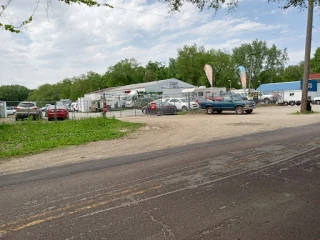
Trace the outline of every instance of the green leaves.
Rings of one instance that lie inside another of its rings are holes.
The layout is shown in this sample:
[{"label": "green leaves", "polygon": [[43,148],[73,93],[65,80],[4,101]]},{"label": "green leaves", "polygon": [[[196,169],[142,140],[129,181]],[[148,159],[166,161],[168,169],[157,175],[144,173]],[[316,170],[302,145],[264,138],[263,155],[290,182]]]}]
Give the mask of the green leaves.
[{"label": "green leaves", "polygon": [[[169,9],[172,11],[178,11],[182,8],[183,4],[187,2],[192,4],[197,8],[201,10],[202,10],[207,7],[208,8],[217,11],[221,8],[223,4],[227,5],[228,9],[231,10],[235,10],[235,9],[239,4],[239,0],[228,0],[230,1],[224,0],[164,0],[168,5]],[[307,7],[306,2],[306,0],[267,0],[264,2],[271,3],[275,2],[281,4],[281,8],[286,9],[293,7],[296,8],[300,8],[302,9]],[[320,0],[313,0],[315,5],[320,5]]]},{"label": "green leaves", "polygon": [[316,50],[316,51],[313,58],[311,59],[310,63],[311,73],[319,73],[320,71],[320,48],[319,46]]},{"label": "green leaves", "polygon": [[[0,22],[0,28],[4,29],[3,30],[15,33],[21,33],[21,28],[22,28],[31,23],[33,19],[33,16],[30,16],[29,18],[21,22],[18,26],[14,26],[13,24],[5,24]],[[107,3],[105,3],[101,4],[96,1],[92,0],[59,0],[57,1],[63,2],[69,5],[72,3],[84,4],[90,7],[97,6],[95,7],[99,7],[103,6],[106,7],[113,8],[113,6]],[[9,5],[11,1],[7,1],[9,2],[5,5],[1,5],[2,11],[0,12],[0,16],[6,10]]]}]

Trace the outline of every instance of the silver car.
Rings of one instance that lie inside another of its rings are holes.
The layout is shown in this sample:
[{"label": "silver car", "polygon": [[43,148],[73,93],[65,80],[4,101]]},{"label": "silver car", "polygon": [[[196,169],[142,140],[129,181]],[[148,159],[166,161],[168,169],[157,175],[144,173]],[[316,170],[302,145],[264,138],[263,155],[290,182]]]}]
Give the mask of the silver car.
[{"label": "silver car", "polygon": [[31,116],[34,119],[41,119],[42,117],[42,112],[40,108],[38,107],[37,106],[35,102],[30,102],[24,101],[26,102],[20,102],[16,108],[16,113],[15,118],[16,120],[23,119],[27,118]]}]

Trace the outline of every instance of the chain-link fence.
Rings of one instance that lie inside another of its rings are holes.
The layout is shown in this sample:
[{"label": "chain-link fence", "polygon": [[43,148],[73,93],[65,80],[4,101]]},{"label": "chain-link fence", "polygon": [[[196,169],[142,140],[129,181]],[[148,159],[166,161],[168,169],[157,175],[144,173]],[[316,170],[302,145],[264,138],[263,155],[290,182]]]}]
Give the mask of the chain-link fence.
[{"label": "chain-link fence", "polygon": [[[154,95],[146,95],[136,96],[135,98],[121,99],[120,98],[112,99],[104,98],[106,99],[94,100],[79,98],[77,102],[67,101],[37,101],[32,107],[34,110],[39,109],[41,114],[41,118],[50,120],[53,112],[54,116],[52,120],[64,119],[60,114],[62,108],[67,109],[69,119],[77,119],[102,116],[119,118],[135,116],[139,116],[150,112],[149,106],[151,102],[157,102],[158,107],[164,108],[165,102],[168,102],[176,107],[176,111],[183,111],[198,110],[199,106],[198,103],[194,102],[191,93],[187,93],[185,94],[176,94]],[[19,101],[7,101],[6,105],[12,109],[16,109],[15,113],[8,117],[17,117],[16,112],[19,111]],[[167,111],[163,110],[161,114],[165,113]],[[29,117],[28,113],[25,117]],[[34,116],[31,113],[30,116]]]}]

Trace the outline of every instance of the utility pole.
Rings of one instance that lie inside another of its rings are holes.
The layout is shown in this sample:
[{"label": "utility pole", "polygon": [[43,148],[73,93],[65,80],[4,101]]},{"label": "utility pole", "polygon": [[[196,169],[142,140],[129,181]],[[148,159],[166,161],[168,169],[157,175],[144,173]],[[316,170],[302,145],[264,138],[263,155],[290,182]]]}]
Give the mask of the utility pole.
[{"label": "utility pole", "polygon": [[252,82],[251,84],[252,78],[253,65],[253,61],[251,57],[250,71],[249,80],[249,94],[251,94],[251,86]]},{"label": "utility pole", "polygon": [[310,63],[311,41],[312,39],[312,32],[313,16],[314,0],[308,0],[308,9],[307,26],[306,39],[305,52],[304,67],[304,71],[302,87],[302,91],[301,108],[300,112],[304,114],[307,110],[308,96],[308,83],[309,81]]}]

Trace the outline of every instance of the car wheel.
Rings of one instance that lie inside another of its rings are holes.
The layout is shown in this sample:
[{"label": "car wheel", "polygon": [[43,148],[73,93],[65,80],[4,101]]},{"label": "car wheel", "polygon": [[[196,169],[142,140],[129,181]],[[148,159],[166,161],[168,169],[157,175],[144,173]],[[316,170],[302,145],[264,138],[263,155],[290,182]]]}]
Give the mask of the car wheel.
[{"label": "car wheel", "polygon": [[162,113],[161,109],[159,109],[158,108],[157,113],[158,116],[162,115]]},{"label": "car wheel", "polygon": [[294,106],[295,104],[294,100],[293,102],[292,100],[290,103],[290,106]]},{"label": "car wheel", "polygon": [[182,109],[182,111],[188,111],[188,108],[185,106],[183,106]]},{"label": "car wheel", "polygon": [[284,106],[288,106],[288,102],[284,102],[283,104]]},{"label": "car wheel", "polygon": [[239,106],[237,106],[235,110],[237,114],[243,114],[244,110],[243,107]]},{"label": "car wheel", "polygon": [[245,113],[250,114],[254,111],[252,110],[245,110]]},{"label": "car wheel", "polygon": [[206,110],[207,110],[207,114],[213,114],[214,110],[212,107],[207,107]]},{"label": "car wheel", "polygon": [[145,108],[143,108],[142,111],[143,114],[147,114],[147,109]]},{"label": "car wheel", "polygon": [[266,104],[270,104],[270,102],[271,102],[269,98],[265,98],[267,99],[264,99],[264,103]]},{"label": "car wheel", "polygon": [[317,100],[315,101],[316,105],[320,105],[320,100]]}]

